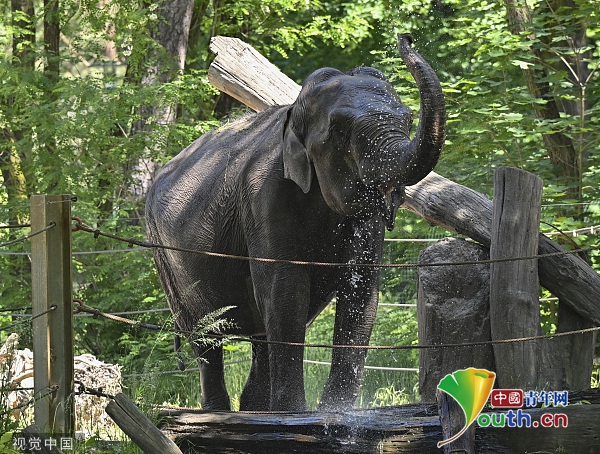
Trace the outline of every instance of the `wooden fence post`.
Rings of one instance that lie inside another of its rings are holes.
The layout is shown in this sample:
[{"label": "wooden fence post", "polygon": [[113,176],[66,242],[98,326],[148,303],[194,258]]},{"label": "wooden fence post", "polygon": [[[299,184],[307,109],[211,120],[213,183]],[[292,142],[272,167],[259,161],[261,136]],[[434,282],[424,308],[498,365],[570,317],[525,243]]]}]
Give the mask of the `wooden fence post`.
[{"label": "wooden fence post", "polygon": [[[495,178],[490,256],[490,260],[529,257],[537,255],[542,191],[544,182],[537,176],[516,168],[500,168],[495,170]],[[540,320],[538,262],[537,258],[524,260],[513,260],[504,262],[492,263],[490,267],[490,316],[492,340],[501,340],[542,335]],[[498,386],[506,388],[534,389],[537,384],[542,363],[539,343],[535,341],[494,344],[494,351]]]},{"label": "wooden fence post", "polygon": [[[595,344],[597,332],[591,332],[583,334],[552,339],[555,348],[548,347],[545,357],[547,361],[550,375],[546,380],[554,380],[553,389],[585,390],[589,388],[593,371]],[[578,314],[560,299],[558,310],[558,320],[557,333],[580,330],[594,327],[593,323]],[[547,341],[541,345],[547,345]]]},{"label": "wooden fence post", "polygon": [[[71,197],[67,195],[32,195],[30,201],[31,223],[32,232],[43,229],[54,223],[55,227],[31,238],[33,321],[34,388],[36,399],[34,409],[36,426],[54,435],[59,434],[72,438],[74,429],[74,372],[73,339],[72,282],[71,251]],[[50,393],[53,386],[58,388]]]}]

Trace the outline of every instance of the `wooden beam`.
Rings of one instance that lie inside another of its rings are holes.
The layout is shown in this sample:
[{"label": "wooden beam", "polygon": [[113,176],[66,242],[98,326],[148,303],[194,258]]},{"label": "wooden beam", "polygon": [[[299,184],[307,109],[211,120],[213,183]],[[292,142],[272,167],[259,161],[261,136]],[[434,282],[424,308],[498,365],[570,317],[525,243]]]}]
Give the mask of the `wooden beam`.
[{"label": "wooden beam", "polygon": [[[485,195],[450,180],[432,171],[428,176],[415,185],[406,188],[406,197],[403,207],[423,217],[429,223],[469,237],[489,248],[491,244],[492,214],[492,202]],[[541,258],[538,261],[540,284],[558,297],[576,312],[588,320],[596,326],[600,326],[600,275],[591,267],[575,254],[564,254]],[[566,252],[563,248],[540,232],[538,243],[538,254],[545,254]]]},{"label": "wooden beam", "polygon": [[208,77],[213,86],[237,99],[258,112],[270,106],[291,104],[296,98],[301,88],[252,47],[239,39],[220,36],[211,38],[210,50],[217,55],[209,68]]},{"label": "wooden beam", "polygon": [[[34,408],[35,423],[41,429],[56,436],[72,437],[74,432],[74,382],[72,277],[71,256],[71,197],[67,195],[33,195],[30,200],[31,228],[33,232],[44,229],[54,223],[55,227],[31,238],[32,294],[34,377],[34,390],[37,397]],[[52,392],[48,391],[54,387],[58,387]]]},{"label": "wooden beam", "polygon": [[[178,409],[163,410],[160,414],[161,429],[187,453],[205,453],[272,454],[286,452],[328,453],[335,452],[354,453],[377,452],[414,453],[441,453],[436,444],[443,439],[442,431],[435,404],[417,404],[404,406],[352,410],[345,412],[263,413],[227,412],[209,412],[200,410]],[[528,408],[520,410],[531,418],[531,423],[540,421],[543,414],[564,413],[568,418],[568,427],[528,429],[516,426],[520,421],[514,421],[515,427],[480,427],[476,427],[475,452],[501,454],[521,454],[525,452],[554,452],[559,448],[567,452],[600,454],[597,436],[600,431],[600,390],[595,389],[582,393],[570,393],[568,407]],[[580,405],[570,405],[583,400],[587,403]],[[499,410],[492,413],[506,413],[507,410]]]},{"label": "wooden beam", "polygon": [[181,451],[174,442],[164,435],[135,405],[129,398],[122,393],[118,393],[109,403],[106,408],[106,412],[143,452],[147,454],[182,454]]}]

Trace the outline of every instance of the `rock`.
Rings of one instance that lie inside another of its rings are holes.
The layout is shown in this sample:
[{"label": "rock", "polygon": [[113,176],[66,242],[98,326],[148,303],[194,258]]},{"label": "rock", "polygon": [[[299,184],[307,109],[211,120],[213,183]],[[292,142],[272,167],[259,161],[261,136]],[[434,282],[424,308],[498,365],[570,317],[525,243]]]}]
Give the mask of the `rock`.
[{"label": "rock", "polygon": [[[17,350],[18,335],[13,333],[9,337],[4,345],[0,350],[0,378],[8,392],[5,399],[8,408],[15,409],[11,416],[15,419],[23,419],[27,422],[33,422],[33,405],[27,405],[33,396],[33,353],[30,349]],[[75,376],[75,388],[77,392],[80,384],[88,388],[101,391],[109,395],[115,395],[121,392],[121,366],[105,363],[90,354],[85,354],[74,357]],[[114,424],[111,419],[105,412],[105,408],[108,403],[108,398],[85,394],[75,394],[76,431],[93,434],[99,430],[113,428]]]}]

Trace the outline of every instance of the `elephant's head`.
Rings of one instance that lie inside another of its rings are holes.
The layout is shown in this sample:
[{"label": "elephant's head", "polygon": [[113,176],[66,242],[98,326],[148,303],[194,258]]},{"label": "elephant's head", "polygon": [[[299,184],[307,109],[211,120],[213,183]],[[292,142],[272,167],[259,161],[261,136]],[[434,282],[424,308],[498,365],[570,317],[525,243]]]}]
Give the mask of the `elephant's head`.
[{"label": "elephant's head", "polygon": [[383,74],[374,68],[361,67],[346,73],[330,68],[319,69],[307,78],[297,99],[290,109],[284,137],[284,170],[286,178],[294,180],[306,194],[310,190],[315,174],[323,196],[330,209],[344,215],[356,215],[366,211],[373,215],[377,209],[384,216],[388,229],[393,228],[396,210],[403,200],[404,186],[415,184],[427,175],[436,165],[445,141],[445,103],[440,83],[433,70],[411,46],[413,38],[409,35],[398,35],[400,55],[416,81],[420,92],[420,119],[414,138],[409,136],[412,125],[412,111],[402,104],[398,96]]}]

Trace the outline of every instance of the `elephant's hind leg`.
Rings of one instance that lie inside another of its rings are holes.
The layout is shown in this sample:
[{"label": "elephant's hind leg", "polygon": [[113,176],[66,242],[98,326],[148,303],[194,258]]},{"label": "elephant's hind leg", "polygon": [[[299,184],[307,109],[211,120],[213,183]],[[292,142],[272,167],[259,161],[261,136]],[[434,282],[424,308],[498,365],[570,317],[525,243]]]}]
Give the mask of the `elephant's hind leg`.
[{"label": "elephant's hind leg", "polygon": [[[270,410],[270,379],[269,368],[268,345],[261,342],[252,343],[252,364],[249,377],[240,398],[240,410],[266,411]],[[257,340],[265,340],[266,336],[256,337]]]},{"label": "elephant's hind leg", "polygon": [[201,401],[202,409],[207,410],[230,410],[230,400],[226,388],[224,377],[223,350],[221,346],[207,348],[192,342],[192,348],[197,358],[200,370],[201,386],[202,396]]}]

